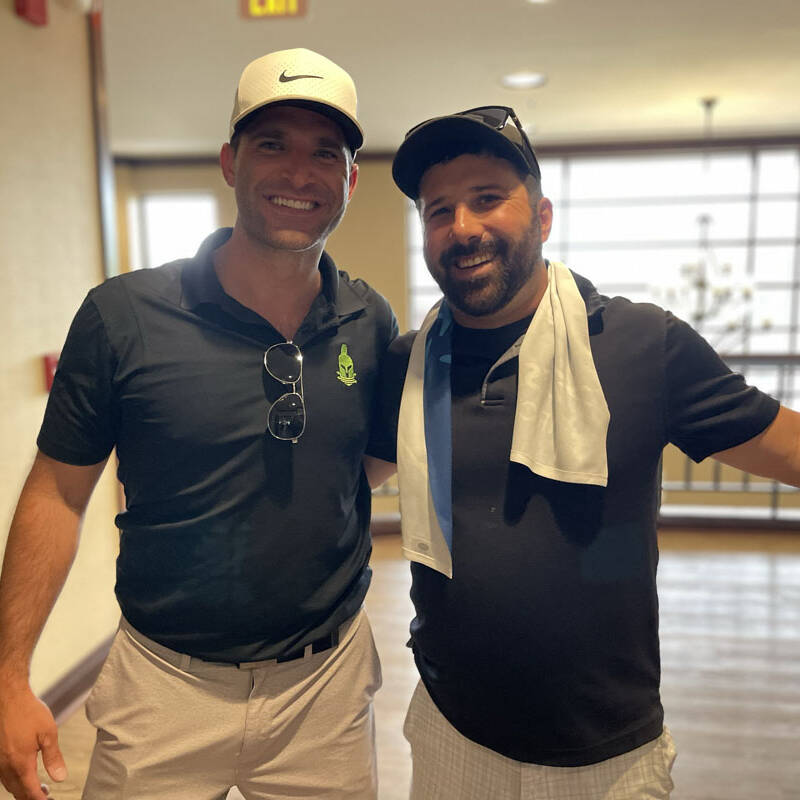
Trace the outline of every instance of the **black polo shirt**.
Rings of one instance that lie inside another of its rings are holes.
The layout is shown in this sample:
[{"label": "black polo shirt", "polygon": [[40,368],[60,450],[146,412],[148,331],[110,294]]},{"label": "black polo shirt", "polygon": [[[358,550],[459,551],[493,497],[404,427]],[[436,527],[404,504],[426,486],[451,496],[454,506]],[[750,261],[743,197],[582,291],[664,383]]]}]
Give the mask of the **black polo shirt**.
[{"label": "black polo shirt", "polygon": [[[359,609],[368,587],[370,490],[362,467],[363,454],[371,451],[379,363],[398,328],[388,303],[361,280],[352,280],[324,253],[321,261],[322,289],[293,340],[303,352],[303,386],[307,415],[306,430],[296,444],[275,439],[266,429],[267,406],[288,389],[267,373],[262,362],[266,348],[285,339],[265,320],[224,293],[212,266],[212,251],[229,239],[230,228],[209,236],[195,257],[114,278],[91,290],[74,319],[64,346],[38,440],[42,453],[67,464],[88,465],[104,460],[116,445],[127,509],[115,519],[121,533],[116,592],[123,614],[136,629],[165,646],[208,660],[234,662],[270,658],[325,635]],[[339,369],[344,345],[354,373]]]},{"label": "black polo shirt", "polygon": [[[764,430],[777,413],[778,403],[735,376],[696,332],[659,307],[599,296],[590,282],[575,276],[588,311],[592,354],[610,413],[607,447],[609,476],[607,488],[550,481],[509,460],[516,402],[518,359],[513,358],[490,372],[485,404],[480,403],[481,384],[494,364],[524,331],[527,321],[487,332],[455,326],[451,375],[453,447],[453,579],[418,563],[412,563],[412,597],[417,615],[411,626],[413,650],[423,680],[438,708],[455,728],[475,742],[519,761],[558,766],[580,766],[611,758],[656,738],[662,731],[658,629],[656,520],[660,493],[660,456],[669,441],[697,460],[743,442]],[[386,361],[388,416],[395,420],[413,334],[397,339]],[[395,451],[385,442],[377,454],[391,460]]]}]

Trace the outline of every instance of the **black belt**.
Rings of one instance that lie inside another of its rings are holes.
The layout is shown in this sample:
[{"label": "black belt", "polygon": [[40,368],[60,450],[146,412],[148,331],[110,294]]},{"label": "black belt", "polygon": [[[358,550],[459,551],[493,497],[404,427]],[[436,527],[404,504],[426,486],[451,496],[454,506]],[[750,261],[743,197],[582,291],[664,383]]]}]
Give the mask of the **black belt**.
[{"label": "black belt", "polygon": [[[327,650],[337,646],[339,642],[339,630],[337,627],[334,631],[311,642],[311,651],[313,655]],[[275,658],[278,663],[286,662],[302,658],[308,645],[305,645]]]}]

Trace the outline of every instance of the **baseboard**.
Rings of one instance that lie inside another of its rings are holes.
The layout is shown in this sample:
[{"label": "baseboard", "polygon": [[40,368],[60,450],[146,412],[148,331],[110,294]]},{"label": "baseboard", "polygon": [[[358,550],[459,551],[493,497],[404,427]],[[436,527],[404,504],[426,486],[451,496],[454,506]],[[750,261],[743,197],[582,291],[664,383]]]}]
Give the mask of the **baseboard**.
[{"label": "baseboard", "polygon": [[105,660],[114,637],[114,633],[89,653],[59,680],[40,696],[46,704],[59,724],[80,698],[87,693],[95,681]]}]

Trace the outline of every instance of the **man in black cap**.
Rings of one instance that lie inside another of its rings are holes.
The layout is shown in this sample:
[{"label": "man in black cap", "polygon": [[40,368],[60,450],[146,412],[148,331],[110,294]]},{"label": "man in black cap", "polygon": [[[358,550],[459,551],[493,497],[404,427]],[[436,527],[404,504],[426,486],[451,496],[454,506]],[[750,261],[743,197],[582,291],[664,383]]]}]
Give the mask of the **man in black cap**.
[{"label": "man in black cap", "polygon": [[372,697],[381,681],[377,655],[362,604],[370,579],[370,490],[362,463],[371,454],[378,364],[398,328],[388,303],[367,285],[340,272],[322,248],[344,213],[357,179],[354,156],[362,141],[353,82],[345,70],[319,54],[299,48],[268,54],[245,67],[236,93],[228,143],[221,148],[221,168],[238,201],[236,225],[210,235],[195,257],[113,278],[90,292],[72,324],[59,364],[38,442],[40,450],[22,494],[8,543],[0,592],[0,779],[18,800],[44,800],[35,770],[38,749],[51,778],[62,780],[66,773],[52,717],[27,685],[30,654],[75,554],[80,517],[111,450],[116,447],[127,504],[116,520],[121,533],[116,590],[124,619],[86,708],[98,734],[83,798],[90,800],[221,800],[235,784],[246,798],[376,798]]},{"label": "man in black cap", "polygon": [[669,441],[698,461],[710,455],[735,467],[797,485],[800,481],[800,416],[735,376],[696,332],[661,308],[600,295],[588,280],[541,256],[554,217],[551,203],[542,195],[538,162],[522,126],[510,107],[483,107],[429,120],[411,130],[396,154],[392,171],[397,184],[419,207],[427,266],[445,294],[416,333],[403,336],[390,348],[387,416],[397,419],[397,448],[385,447],[379,454],[399,465],[404,550],[413,565],[411,644],[421,676],[404,727],[414,759],[412,798],[446,800],[667,798],[672,788],[670,771],[675,752],[660,703],[656,579],[660,454]]}]

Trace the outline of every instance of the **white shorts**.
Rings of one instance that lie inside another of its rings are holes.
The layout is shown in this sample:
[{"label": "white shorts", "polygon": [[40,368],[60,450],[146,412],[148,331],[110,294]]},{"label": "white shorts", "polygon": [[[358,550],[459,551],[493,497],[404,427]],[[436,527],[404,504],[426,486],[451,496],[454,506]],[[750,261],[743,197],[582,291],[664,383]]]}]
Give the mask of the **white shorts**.
[{"label": "white shorts", "polygon": [[670,773],[676,754],[671,735],[666,727],[659,738],[627,753],[592,765],[577,767],[551,767],[516,761],[478,744],[461,735],[437,709],[421,680],[413,695],[406,718],[404,733],[411,746],[413,765],[411,800],[667,800],[673,787]]},{"label": "white shorts", "polygon": [[337,647],[313,654],[309,645],[303,657],[280,663],[273,660],[242,666],[206,662],[165,648],[131,630],[124,620],[87,703],[87,716],[98,732],[83,798],[89,800],[222,800],[233,785],[249,800],[293,798],[375,800],[377,792],[372,699],[381,682],[380,666],[367,616],[362,610],[340,628],[340,641]]}]

